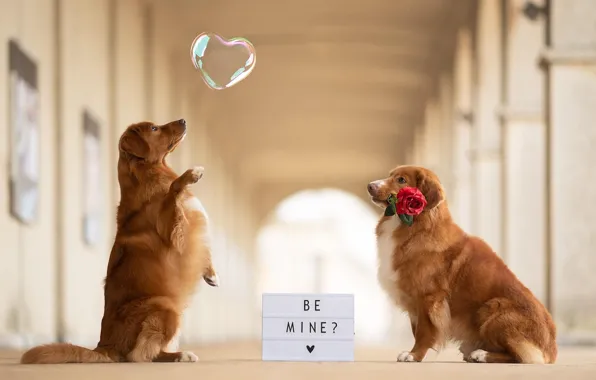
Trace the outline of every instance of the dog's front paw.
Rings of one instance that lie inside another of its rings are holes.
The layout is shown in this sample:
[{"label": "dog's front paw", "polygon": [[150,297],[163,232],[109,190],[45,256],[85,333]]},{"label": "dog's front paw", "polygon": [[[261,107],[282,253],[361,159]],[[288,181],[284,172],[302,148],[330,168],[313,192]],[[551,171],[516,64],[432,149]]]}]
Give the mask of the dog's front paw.
[{"label": "dog's front paw", "polygon": [[194,352],[186,351],[182,351],[180,357],[179,362],[197,362],[198,360],[198,356],[193,353]]},{"label": "dog's front paw", "polygon": [[186,186],[191,185],[197,182],[202,178],[204,171],[204,167],[196,167],[186,171],[172,183],[171,190],[176,193],[183,191]]},{"label": "dog's front paw", "polygon": [[199,181],[202,177],[204,173],[204,168],[200,166],[198,166],[191,169],[187,170],[189,181],[190,184],[193,184]]},{"label": "dog's front paw", "polygon": [[213,287],[218,287],[219,285],[219,278],[217,274],[215,273],[211,275],[205,275],[203,278],[205,282],[209,285]]},{"label": "dog's front paw", "polygon": [[416,361],[412,353],[408,351],[403,351],[405,352],[400,353],[397,358],[397,362],[414,362]]},{"label": "dog's front paw", "polygon": [[471,352],[469,356],[466,361],[470,362],[479,363],[486,363],[487,361],[487,356],[488,352],[484,350],[480,349],[474,350],[476,351]]}]

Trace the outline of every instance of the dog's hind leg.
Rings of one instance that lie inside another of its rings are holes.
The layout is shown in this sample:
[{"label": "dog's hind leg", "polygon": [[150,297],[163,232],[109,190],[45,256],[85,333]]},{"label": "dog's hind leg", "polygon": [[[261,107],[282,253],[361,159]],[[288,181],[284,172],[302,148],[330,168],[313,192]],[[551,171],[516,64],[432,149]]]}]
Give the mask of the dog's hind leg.
[{"label": "dog's hind leg", "polygon": [[467,361],[475,362],[500,363],[544,364],[546,360],[543,350],[536,344],[531,342],[528,337],[536,336],[535,329],[536,324],[529,316],[519,313],[510,300],[501,298],[489,300],[479,311],[480,335],[482,343],[481,348],[470,353]]},{"label": "dog's hind leg", "polygon": [[510,363],[533,364],[545,364],[545,359],[541,350],[531,343],[526,341],[514,342],[509,339],[507,339],[503,342],[504,350],[500,352],[490,351],[492,350],[477,349],[464,356],[464,360],[468,362],[481,363]]},{"label": "dog's hind leg", "polygon": [[152,362],[197,362],[198,358],[195,354],[189,351],[173,352],[167,352],[162,351],[158,355]]},{"label": "dog's hind leg", "polygon": [[518,361],[511,355],[507,353],[494,352],[490,352],[480,349],[472,351],[469,355],[463,357],[466,362],[477,363],[517,363]]},{"label": "dog's hind leg", "polygon": [[[178,313],[169,309],[159,309],[149,313],[142,323],[142,327],[133,350],[127,356],[127,360],[131,362],[149,362],[161,359],[163,361],[168,358],[173,358],[173,354],[183,354],[181,353],[169,353],[166,355],[162,354],[167,345],[176,335],[180,322]],[[186,355],[185,357],[193,357],[194,355]],[[165,360],[168,361],[176,361],[174,360]],[[179,359],[183,359],[181,355]]]}]

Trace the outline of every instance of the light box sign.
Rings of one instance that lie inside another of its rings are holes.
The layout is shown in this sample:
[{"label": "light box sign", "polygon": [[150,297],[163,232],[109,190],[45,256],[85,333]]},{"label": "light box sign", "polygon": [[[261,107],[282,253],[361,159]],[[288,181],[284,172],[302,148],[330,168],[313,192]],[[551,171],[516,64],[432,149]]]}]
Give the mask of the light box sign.
[{"label": "light box sign", "polygon": [[262,294],[262,361],[295,361],[336,362],[354,361],[354,296],[350,294]]}]

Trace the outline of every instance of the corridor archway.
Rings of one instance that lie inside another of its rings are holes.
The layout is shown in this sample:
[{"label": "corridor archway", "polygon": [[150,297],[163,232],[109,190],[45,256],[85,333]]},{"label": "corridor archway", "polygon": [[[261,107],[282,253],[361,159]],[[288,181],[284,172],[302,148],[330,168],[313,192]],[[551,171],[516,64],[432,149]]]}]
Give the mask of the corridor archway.
[{"label": "corridor archway", "polygon": [[265,221],[257,236],[257,248],[260,266],[259,286],[260,292],[333,293],[353,293],[355,297],[355,325],[357,342],[378,343],[385,341],[392,327],[394,311],[386,296],[378,284],[376,277],[377,259],[374,229],[378,218],[376,211],[356,196],[341,190],[324,188],[300,191],[282,200]]}]

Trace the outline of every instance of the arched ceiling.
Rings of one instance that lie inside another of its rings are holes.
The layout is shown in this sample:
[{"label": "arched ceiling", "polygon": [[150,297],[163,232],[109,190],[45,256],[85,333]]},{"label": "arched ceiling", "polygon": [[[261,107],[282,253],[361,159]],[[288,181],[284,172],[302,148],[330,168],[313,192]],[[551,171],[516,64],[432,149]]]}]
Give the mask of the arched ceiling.
[{"label": "arched ceiling", "polygon": [[239,176],[249,182],[264,213],[289,194],[308,187],[338,187],[364,197],[366,184],[404,160],[405,147],[411,142],[413,129],[422,125],[426,100],[432,93],[437,73],[450,66],[457,28],[467,19],[473,0],[446,1],[442,0],[243,0],[159,0],[174,11],[175,29],[180,33],[178,50],[187,57],[191,40],[200,32],[213,31],[227,38],[240,36],[250,39],[257,51],[257,63],[251,75],[240,84],[222,91],[212,91],[197,80],[197,90],[210,133],[229,166],[236,169]]}]

